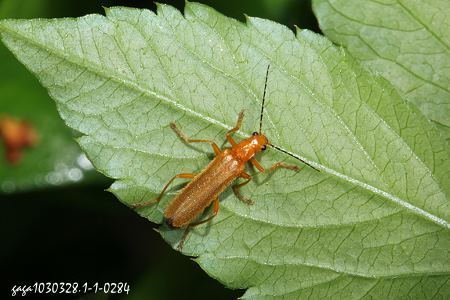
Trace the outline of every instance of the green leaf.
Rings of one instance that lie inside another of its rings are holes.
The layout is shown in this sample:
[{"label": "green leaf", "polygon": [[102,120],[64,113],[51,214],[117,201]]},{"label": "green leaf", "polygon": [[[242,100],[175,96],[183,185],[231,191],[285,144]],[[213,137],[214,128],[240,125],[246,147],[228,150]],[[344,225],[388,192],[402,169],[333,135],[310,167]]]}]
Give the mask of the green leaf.
[{"label": "green leaf", "polygon": [[[199,172],[211,159],[210,145],[185,146],[168,126],[174,121],[191,137],[213,139],[224,146],[224,133],[234,126],[240,109],[246,109],[246,118],[235,138],[245,138],[257,129],[266,68],[271,65],[269,78],[263,129],[272,143],[313,164],[320,172],[307,167],[298,173],[282,170],[270,175],[255,174],[255,180],[242,191],[256,202],[252,207],[242,203],[228,190],[222,194],[219,214],[212,222],[195,228],[189,235],[183,250],[187,255],[196,256],[196,260],[205,271],[231,288],[249,288],[243,298],[305,297],[376,298],[447,298],[450,294],[449,284],[450,215],[448,174],[449,168],[449,151],[435,128],[413,107],[409,106],[385,79],[372,77],[351,58],[324,38],[305,30],[295,34],[283,26],[263,19],[249,18],[246,24],[230,19],[203,5],[187,3],[184,15],[170,6],[159,5],[157,14],[147,10],[116,8],[106,10],[106,16],[91,15],[76,19],[32,20],[5,20],[0,23],[2,40],[48,89],[66,123],[84,134],[79,142],[97,169],[116,180],[110,189],[123,203],[130,204],[154,198],[174,173]],[[137,211],[153,222],[161,223],[163,209],[176,191],[172,190],[158,205]],[[274,150],[268,150],[259,158],[265,167],[276,161],[300,162]],[[184,231],[160,227],[160,233],[175,247]]]},{"label": "green leaf", "polygon": [[450,140],[450,2],[446,0],[409,0],[387,1],[333,0],[313,0],[313,7],[323,31],[330,39],[346,47],[353,56],[362,61],[364,66],[388,79],[406,99],[417,106],[423,114],[442,130],[443,136]]}]

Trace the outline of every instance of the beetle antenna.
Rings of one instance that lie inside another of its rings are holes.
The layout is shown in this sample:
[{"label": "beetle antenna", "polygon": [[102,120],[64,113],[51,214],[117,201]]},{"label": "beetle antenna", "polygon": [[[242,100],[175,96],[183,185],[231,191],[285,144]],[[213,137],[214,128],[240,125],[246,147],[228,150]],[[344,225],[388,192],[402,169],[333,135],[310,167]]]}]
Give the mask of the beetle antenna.
[{"label": "beetle antenna", "polygon": [[262,128],[262,123],[263,117],[264,105],[266,92],[268,77],[270,67],[270,63],[267,68],[265,82],[263,96],[261,109],[260,120],[260,124],[259,133],[261,136]]},{"label": "beetle antenna", "polygon": [[316,168],[314,167],[310,164],[306,162],[298,157],[295,156],[289,152],[280,148],[279,147],[272,144],[268,144],[275,149],[288,155],[299,160],[313,169],[319,172],[321,172]]}]

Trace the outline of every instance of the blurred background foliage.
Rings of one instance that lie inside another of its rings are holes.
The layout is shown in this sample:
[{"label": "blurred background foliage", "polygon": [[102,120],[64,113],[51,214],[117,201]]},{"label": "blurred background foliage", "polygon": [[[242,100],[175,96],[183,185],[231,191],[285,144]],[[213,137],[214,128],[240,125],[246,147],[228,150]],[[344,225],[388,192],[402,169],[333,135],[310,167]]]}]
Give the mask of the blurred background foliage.
[{"label": "blurred background foliage", "polygon": [[[28,121],[37,131],[40,141],[35,147],[25,150],[21,161],[15,165],[9,164],[5,158],[5,146],[0,143],[0,167],[1,229],[3,246],[0,250],[0,268],[8,279],[2,282],[2,291],[9,295],[13,285],[28,284],[45,281],[64,282],[129,282],[131,291],[127,299],[172,299],[176,298],[193,299],[235,299],[244,292],[227,290],[221,284],[210,278],[192,261],[170,249],[153,229],[154,226],[117,201],[114,196],[104,191],[110,185],[111,181],[95,171],[80,150],[74,139],[78,134],[66,127],[59,117],[54,103],[36,79],[0,43],[0,118],[6,116]],[[293,28],[297,26],[319,32],[317,22],[312,12],[310,0],[202,0],[197,1],[209,5],[225,15],[244,21],[244,14],[273,20]],[[52,0],[0,0],[0,18],[39,18],[76,17],[93,13],[103,13],[103,7],[122,6],[156,9],[155,4],[150,1]],[[159,0],[183,10],[184,1]],[[84,299],[109,299],[104,295],[87,295]],[[111,298],[123,298],[122,294]]]}]

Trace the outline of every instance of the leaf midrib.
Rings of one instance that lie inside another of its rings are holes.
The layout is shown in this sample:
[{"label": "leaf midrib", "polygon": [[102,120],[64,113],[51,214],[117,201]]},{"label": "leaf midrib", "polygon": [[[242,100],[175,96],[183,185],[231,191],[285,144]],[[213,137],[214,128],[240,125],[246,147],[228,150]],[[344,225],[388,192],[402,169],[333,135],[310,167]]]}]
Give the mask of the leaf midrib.
[{"label": "leaf midrib", "polygon": [[[46,51],[51,55],[55,55],[68,62],[77,66],[84,68],[100,77],[106,78],[128,87],[142,93],[143,94],[163,101],[173,106],[204,120],[229,130],[231,127],[217,120],[201,114],[194,111],[189,108],[182,105],[163,95],[157,94],[156,92],[142,88],[128,78],[124,78],[119,74],[110,70],[112,72],[103,72],[98,70],[104,70],[106,66],[100,66],[94,62],[85,60],[74,59],[75,55],[70,56],[56,49],[52,49],[44,45],[14,31],[10,30],[0,22],[0,29],[11,36],[24,41],[38,48],[40,48]],[[244,135],[241,131],[239,134]],[[98,69],[94,68],[95,65]],[[82,64],[87,63],[89,64]]]},{"label": "leaf midrib", "polygon": [[[84,68],[100,77],[107,78],[118,83],[151,97],[161,100],[189,114],[226,129],[230,129],[231,127],[213,118],[206,116],[180,104],[177,102],[163,95],[157,94],[156,92],[143,88],[112,70],[106,73],[106,68],[90,61],[77,59],[78,58],[74,53],[71,57],[58,49],[53,49],[34,40],[25,35],[20,34],[6,27],[0,21],[0,29],[7,34],[18,39],[26,42],[49,53],[49,55],[54,55],[66,61],[79,67]],[[415,206],[408,202],[382,190],[346,175],[338,172],[323,165],[309,160],[297,154],[286,150],[290,154],[298,159],[303,160],[309,163],[320,170],[353,184],[378,195],[399,205],[428,220],[445,227],[450,228],[450,223]],[[245,136],[243,132],[239,130],[238,134]],[[99,71],[104,69],[105,72]]]},{"label": "leaf midrib", "polygon": [[[362,152],[367,160],[377,172],[380,177],[381,181],[386,184],[383,174],[374,160],[369,154],[363,146],[355,135],[347,125],[345,121],[338,115],[336,113],[333,108],[326,104],[326,102],[320,96],[316,96],[322,101],[316,102],[325,110],[326,110],[336,118],[342,126],[347,134],[354,142],[359,148]],[[287,69],[279,64],[275,64],[278,68],[284,72],[288,76],[295,80],[298,84],[304,88],[307,93],[313,98],[314,93],[308,86],[303,83],[299,77],[295,75],[290,73]],[[367,110],[372,114],[376,115],[381,121],[383,119],[374,111],[364,103],[362,103]],[[270,54],[268,54],[264,51],[255,45],[264,56],[270,58]],[[404,143],[410,152],[413,153],[412,149],[405,143]],[[427,170],[430,171],[425,164],[419,159],[418,159]],[[298,43],[298,37],[294,36],[294,41]],[[255,29],[262,34],[265,34],[257,28]],[[393,132],[398,136],[392,129],[388,126],[391,132]],[[356,78],[356,76],[352,71],[352,73]],[[322,57],[318,57],[322,60]],[[313,147],[312,143],[310,147]]]},{"label": "leaf midrib", "polygon": [[370,275],[359,273],[335,269],[329,266],[326,266],[304,262],[288,262],[284,261],[279,263],[258,261],[255,257],[247,255],[237,255],[223,256],[217,255],[212,252],[208,252],[201,255],[200,258],[203,256],[213,256],[217,259],[222,260],[239,260],[250,261],[256,264],[265,266],[276,267],[283,267],[287,266],[300,267],[307,267],[330,271],[335,272],[339,274],[362,278],[379,280],[380,279],[410,278],[412,277],[435,276],[449,275],[450,273],[449,271],[431,271],[427,270],[426,272],[401,272],[390,275],[377,274],[375,275]]}]

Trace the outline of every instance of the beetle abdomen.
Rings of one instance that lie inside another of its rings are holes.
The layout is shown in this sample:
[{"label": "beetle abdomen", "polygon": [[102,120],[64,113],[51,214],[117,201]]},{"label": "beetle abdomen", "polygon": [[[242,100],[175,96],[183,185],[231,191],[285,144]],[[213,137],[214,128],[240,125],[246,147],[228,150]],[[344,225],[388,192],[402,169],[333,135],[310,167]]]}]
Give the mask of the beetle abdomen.
[{"label": "beetle abdomen", "polygon": [[210,205],[213,200],[217,198],[219,194],[223,192],[231,183],[244,169],[244,165],[234,158],[227,149],[212,160],[203,171],[199,174],[181,190],[179,194],[175,196],[166,209],[164,215],[166,224],[173,227],[184,227],[190,224],[204,209]]}]

